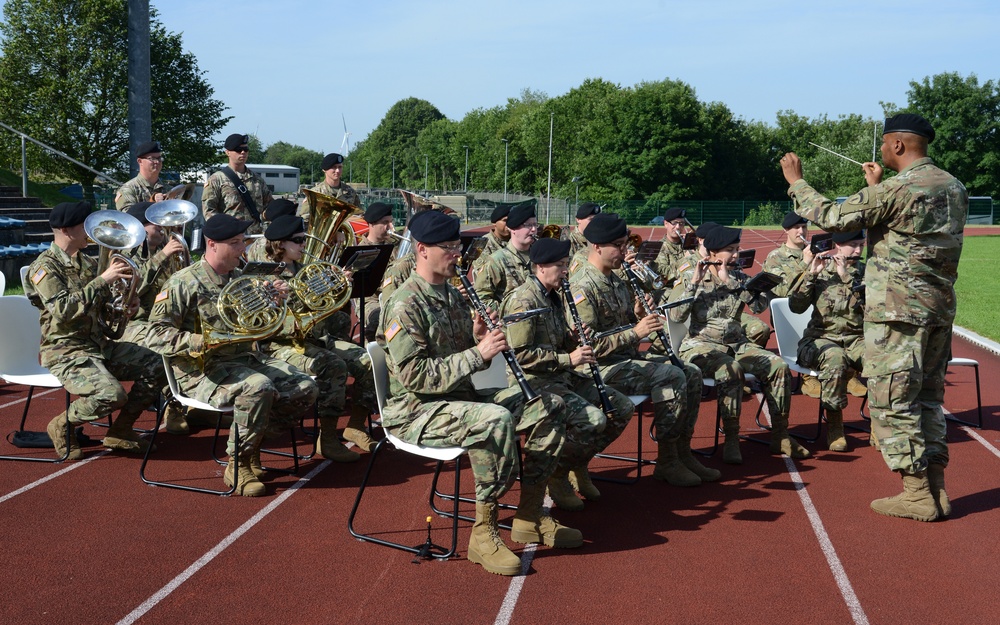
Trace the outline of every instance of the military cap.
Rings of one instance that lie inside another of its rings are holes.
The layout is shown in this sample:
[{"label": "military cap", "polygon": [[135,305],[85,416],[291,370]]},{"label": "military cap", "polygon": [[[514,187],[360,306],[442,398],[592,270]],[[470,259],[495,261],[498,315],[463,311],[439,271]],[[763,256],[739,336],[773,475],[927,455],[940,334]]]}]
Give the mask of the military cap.
[{"label": "military cap", "polygon": [[286,240],[299,233],[305,232],[305,225],[302,218],[294,215],[281,215],[273,220],[264,232],[265,238],[271,241],[281,241]]},{"label": "military cap", "polygon": [[627,226],[625,220],[614,213],[600,213],[595,215],[593,219],[584,231],[584,236],[589,242],[597,244],[605,244],[610,243],[627,235]]},{"label": "military cap", "polygon": [[602,209],[600,205],[592,202],[585,202],[579,206],[576,215],[576,219],[583,219],[600,213]]},{"label": "military cap", "polygon": [[156,141],[148,141],[140,144],[137,148],[136,153],[137,157],[141,157],[147,154],[163,152],[160,144]]},{"label": "military cap", "polygon": [[718,226],[709,231],[706,235],[704,244],[706,249],[710,251],[720,250],[724,248],[740,241],[741,231],[740,229],[722,226]]},{"label": "military cap", "polygon": [[413,240],[426,244],[435,244],[460,239],[460,220],[436,210],[428,210],[417,213],[410,219],[409,226],[410,235]]},{"label": "military cap", "polygon": [[919,135],[927,138],[929,144],[935,139],[935,132],[931,124],[923,117],[917,114],[907,113],[901,113],[885,119],[884,126],[883,135],[891,133],[910,133]]},{"label": "military cap", "polygon": [[203,229],[203,236],[208,239],[215,241],[224,241],[244,232],[253,222],[249,220],[241,220],[227,214],[221,213],[217,213],[207,220]]},{"label": "military cap", "polygon": [[847,243],[856,240],[861,240],[865,238],[865,230],[858,230],[856,231],[850,231],[833,233],[831,238],[834,243],[841,244]]},{"label": "military cap", "polygon": [[495,223],[503,219],[508,217],[511,209],[510,205],[499,205],[495,207],[490,216],[490,222]]},{"label": "military cap", "polygon": [[784,217],[782,223],[782,227],[787,230],[791,228],[799,225],[805,223],[809,221],[793,212],[788,212]]},{"label": "military cap", "polygon": [[520,227],[529,219],[536,216],[535,208],[533,204],[529,203],[514,205],[510,210],[507,220],[507,228],[512,229]]},{"label": "military cap", "polygon": [[568,257],[571,246],[571,241],[551,238],[541,238],[534,242],[531,247],[529,253],[530,262],[537,264],[541,264],[554,263]]},{"label": "military cap", "polygon": [[344,158],[342,155],[335,153],[331,153],[326,155],[323,159],[321,163],[321,170],[328,170],[334,167],[334,165],[341,164],[344,162]]},{"label": "military cap", "polygon": [[716,228],[721,227],[718,223],[709,221],[705,222],[698,226],[695,232],[696,237],[700,239],[705,239],[708,233],[712,230]]},{"label": "military cap", "polygon": [[49,223],[52,228],[66,228],[75,226],[83,223],[92,211],[91,204],[85,201],[77,202],[66,202],[58,204],[51,210],[49,217]]},{"label": "military cap", "polygon": [[370,224],[373,224],[384,218],[392,215],[392,208],[390,205],[380,202],[373,202],[364,213],[363,217],[366,222]]},{"label": "military cap", "polygon": [[274,199],[268,204],[264,213],[264,220],[271,221],[283,215],[295,215],[297,208],[297,204],[290,200],[283,198]]},{"label": "military cap", "polygon": [[673,207],[675,208],[669,208],[664,214],[664,222],[671,222],[677,219],[686,218],[686,210],[682,208]]},{"label": "military cap", "polygon": [[244,134],[231,134],[225,139],[224,148],[227,150],[236,150],[244,145],[248,145],[249,140],[249,136]]},{"label": "military cap", "polygon": [[153,205],[153,202],[144,201],[146,202],[139,202],[130,206],[126,212],[140,221],[144,226],[150,222],[146,216],[146,213],[149,207]]}]

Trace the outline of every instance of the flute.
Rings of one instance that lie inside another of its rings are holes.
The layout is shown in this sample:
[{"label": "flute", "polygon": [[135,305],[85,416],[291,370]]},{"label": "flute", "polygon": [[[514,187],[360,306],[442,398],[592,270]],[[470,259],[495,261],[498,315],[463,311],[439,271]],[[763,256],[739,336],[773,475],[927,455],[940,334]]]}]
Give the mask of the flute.
[{"label": "flute", "polygon": [[[564,297],[574,322],[579,338],[581,344],[585,346],[590,346],[590,342],[587,338],[585,329],[574,300],[568,280],[562,279],[561,286]],[[589,363],[592,376],[600,398],[602,408],[608,420],[612,420],[616,413],[612,403],[611,402],[598,365],[593,362]]]},{"label": "flute", "polygon": [[[634,292],[646,313],[647,314],[656,314],[646,300],[646,295],[640,285],[637,277],[632,270],[630,262],[622,260],[622,266]],[[664,347],[665,352],[673,365],[683,369],[683,364],[673,351],[669,338],[666,333],[662,328],[654,333]]]}]

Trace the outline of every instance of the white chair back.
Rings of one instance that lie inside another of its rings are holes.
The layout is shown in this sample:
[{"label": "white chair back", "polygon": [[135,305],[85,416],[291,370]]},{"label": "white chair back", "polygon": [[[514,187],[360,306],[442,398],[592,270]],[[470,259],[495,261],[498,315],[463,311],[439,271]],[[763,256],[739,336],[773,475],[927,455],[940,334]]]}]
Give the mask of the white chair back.
[{"label": "white chair back", "polygon": [[21,284],[22,282],[22,287],[27,293],[26,283],[28,270],[30,266],[26,265],[19,269]]},{"label": "white chair back", "polygon": [[471,380],[475,388],[480,390],[487,389],[507,388],[508,384],[507,370],[505,358],[499,354],[492,359],[489,368],[475,373],[471,376]]},{"label": "white chair back", "polygon": [[41,340],[40,311],[32,305],[25,296],[2,296],[0,300],[0,317],[3,321],[3,328],[0,332],[0,374],[11,375],[32,375],[48,371],[39,365],[39,357]]},{"label": "white chair back", "polygon": [[1,271],[0,274],[0,296],[4,295],[6,283],[6,276]]},{"label": "white chair back", "polygon": [[372,341],[366,344],[366,350],[370,358],[371,362],[377,401],[380,415],[382,411],[388,397],[389,378],[385,352],[377,342]]},{"label": "white chair back", "polygon": [[675,354],[679,354],[680,346],[687,334],[689,324],[689,320],[683,323],[674,321],[667,316],[667,329],[671,344],[671,347]]},{"label": "white chair back", "polygon": [[770,303],[771,318],[777,340],[779,355],[791,362],[797,362],[797,348],[812,315],[813,309],[811,305],[804,313],[793,313],[789,308],[788,298],[775,298]]}]

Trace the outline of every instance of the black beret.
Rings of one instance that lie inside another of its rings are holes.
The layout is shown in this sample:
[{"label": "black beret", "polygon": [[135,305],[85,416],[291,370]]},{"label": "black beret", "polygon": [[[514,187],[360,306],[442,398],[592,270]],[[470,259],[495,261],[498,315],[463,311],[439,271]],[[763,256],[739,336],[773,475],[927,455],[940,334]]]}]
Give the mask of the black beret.
[{"label": "black beret", "polygon": [[426,244],[435,244],[460,239],[460,220],[436,210],[426,210],[415,214],[410,220],[409,225],[410,236],[415,241]]},{"label": "black beret", "polygon": [[66,202],[58,204],[51,210],[49,218],[49,223],[52,228],[66,228],[75,226],[83,223],[92,211],[91,203],[84,201],[78,202]]},{"label": "black beret", "polygon": [[524,203],[513,206],[510,210],[507,221],[507,228],[512,229],[520,227],[529,219],[536,216],[535,207],[533,203]]},{"label": "black beret", "polygon": [[344,158],[342,155],[335,153],[331,153],[326,155],[323,159],[321,163],[321,170],[326,170],[331,169],[334,165],[338,164],[342,164],[344,162]]},{"label": "black beret", "polygon": [[509,216],[511,205],[499,205],[495,207],[490,216],[490,222],[495,223]]},{"label": "black beret", "polygon": [[137,148],[136,153],[137,157],[141,157],[147,154],[163,152],[160,144],[156,141],[148,141],[140,144]]},{"label": "black beret", "polygon": [[221,213],[217,213],[207,220],[203,229],[203,236],[208,239],[215,241],[224,241],[232,238],[246,231],[253,222],[249,220],[241,220],[227,214]]},{"label": "black beret", "polygon": [[279,198],[271,201],[267,206],[264,215],[265,220],[272,221],[283,215],[295,215],[297,208],[296,203],[284,198]]},{"label": "black beret", "polygon": [[593,219],[589,224],[584,231],[584,236],[589,242],[597,244],[605,244],[610,243],[627,235],[627,226],[625,220],[614,213],[600,213],[595,215]]},{"label": "black beret", "polygon": [[741,231],[740,229],[722,226],[719,226],[710,230],[706,236],[704,245],[707,250],[712,251],[720,250],[724,248],[740,241]]},{"label": "black beret", "polygon": [[919,115],[910,113],[901,113],[885,119],[884,126],[883,135],[891,133],[910,133],[919,135],[927,138],[929,144],[935,139],[935,131],[929,122],[923,117]]},{"label": "black beret", "polygon": [[682,208],[678,208],[674,207],[667,210],[664,214],[664,222],[670,222],[682,218],[686,218],[686,210]]},{"label": "black beret", "polygon": [[804,223],[808,224],[809,221],[793,212],[788,212],[784,217],[782,223],[782,227],[786,230]]},{"label": "black beret", "polygon": [[833,233],[831,238],[834,243],[842,244],[857,240],[861,240],[865,238],[865,230],[858,230],[856,231],[850,231]]},{"label": "black beret", "polygon": [[286,240],[299,233],[305,232],[305,225],[302,218],[294,215],[281,215],[271,221],[264,234],[266,239],[272,241],[281,241]]},{"label": "black beret", "polygon": [[703,223],[696,228],[695,233],[696,237],[701,239],[705,239],[708,233],[712,230],[716,228],[721,227],[718,223],[709,221]]},{"label": "black beret", "polygon": [[571,241],[549,238],[541,238],[534,242],[531,247],[529,253],[529,257],[532,263],[541,264],[554,263],[568,257],[571,246]]},{"label": "black beret", "polygon": [[149,223],[149,219],[146,217],[146,213],[149,207],[153,206],[153,202],[141,202],[134,204],[128,208],[126,212],[140,221],[144,226]]},{"label": "black beret", "polygon": [[370,224],[373,224],[386,217],[392,216],[392,206],[381,202],[374,202],[365,210],[363,217],[366,222]]},{"label": "black beret", "polygon": [[249,140],[249,136],[244,134],[231,134],[225,139],[224,148],[227,150],[235,150],[244,145],[248,145]]},{"label": "black beret", "polygon": [[592,202],[586,202],[579,206],[576,213],[576,218],[581,219],[586,218],[592,215],[599,214],[602,210],[600,205]]}]

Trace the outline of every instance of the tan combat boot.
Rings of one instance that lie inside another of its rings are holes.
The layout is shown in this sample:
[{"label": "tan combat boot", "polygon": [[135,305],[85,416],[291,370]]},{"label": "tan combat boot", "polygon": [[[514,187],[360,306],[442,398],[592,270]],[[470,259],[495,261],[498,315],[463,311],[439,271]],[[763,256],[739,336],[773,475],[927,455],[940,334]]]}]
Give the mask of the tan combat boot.
[{"label": "tan combat boot", "polygon": [[47,427],[47,432],[53,444],[57,458],[61,458],[67,454],[67,427],[70,432],[69,441],[69,448],[66,460],[80,460],[84,457],[76,435],[74,424],[67,421],[67,413],[64,411],[51,420]]},{"label": "tan combat boot", "polygon": [[266,469],[262,466],[261,455],[261,450],[263,443],[263,437],[258,437],[253,446],[249,464],[251,470],[258,479],[263,477],[267,473]]},{"label": "tan combat boot", "polygon": [[683,433],[676,443],[677,454],[680,461],[686,468],[699,477],[702,482],[711,482],[718,481],[721,477],[721,472],[715,469],[703,466],[692,454],[690,445],[693,435],[693,431]]},{"label": "tan combat boot", "polygon": [[927,474],[931,494],[937,505],[940,516],[945,517],[949,516],[951,512],[951,506],[949,497],[945,490],[944,473],[945,469],[944,465],[935,463],[928,465]]},{"label": "tan combat boot", "polygon": [[912,519],[925,522],[935,521],[939,516],[938,505],[931,493],[928,477],[926,471],[911,475],[903,474],[903,492],[895,496],[875,500],[871,502],[871,507],[875,512],[887,516]]},{"label": "tan combat boot", "polygon": [[376,445],[376,441],[371,438],[367,430],[367,425],[368,411],[361,406],[357,405],[352,405],[351,414],[347,425],[343,433],[343,437],[347,440],[352,442],[361,450],[367,452],[371,452]]},{"label": "tan combat boot", "polygon": [[149,447],[149,442],[142,437],[132,428],[140,413],[129,415],[125,414],[123,409],[108,429],[105,437],[102,441],[103,446],[108,449],[140,454],[144,454]]},{"label": "tan combat boot", "polygon": [[360,454],[347,449],[340,440],[336,430],[337,419],[333,418],[320,418],[320,435],[317,441],[317,451],[325,458],[337,462],[346,463],[360,461]]},{"label": "tan combat boot", "polygon": [[233,486],[235,480],[238,482],[234,493],[247,497],[257,497],[265,494],[265,487],[259,480],[250,467],[252,453],[244,453],[239,456],[238,471],[235,467],[235,461],[231,456],[224,474],[224,482],[226,486]]},{"label": "tan combat boot", "polygon": [[787,429],[788,419],[787,415],[778,415],[773,417],[771,434],[770,451],[773,454],[781,454],[786,455],[794,459],[804,459],[810,457],[810,452],[799,444],[788,434]]},{"label": "tan combat boot", "polygon": [[845,435],[843,423],[843,414],[842,410],[832,410],[828,409],[825,411],[828,424],[827,438],[829,451],[844,452],[848,449],[847,439]]},{"label": "tan combat boot", "polygon": [[164,409],[164,420],[166,432],[173,435],[186,435],[190,434],[190,427],[186,419],[184,407],[174,401],[169,401]]},{"label": "tan combat boot", "polygon": [[865,383],[859,378],[855,372],[847,382],[847,392],[856,397],[863,397],[867,396],[868,389]]},{"label": "tan combat boot", "polygon": [[582,535],[580,531],[562,525],[544,511],[543,504],[545,489],[545,484],[528,485],[522,482],[521,487],[521,493],[517,512],[512,522],[511,533],[511,539],[521,544],[542,543],[548,546],[558,548],[575,548],[581,546],[583,542]]},{"label": "tan combat boot", "polygon": [[819,381],[815,376],[807,375],[803,375],[800,389],[802,394],[814,398],[820,398],[821,394],[821,385]]},{"label": "tan combat boot", "polygon": [[734,419],[730,421],[725,421],[723,426],[724,434],[723,459],[724,463],[738,465],[742,464],[742,457],[740,449],[739,426],[738,420]]},{"label": "tan combat boot", "polygon": [[700,485],[702,480],[679,460],[677,452],[676,439],[672,440],[658,440],[658,455],[656,461],[656,466],[653,473],[654,478],[679,487],[691,487]]},{"label": "tan combat boot", "polygon": [[548,484],[548,492],[553,501],[560,509],[572,511],[582,510],[584,507],[584,503],[577,495],[568,481],[568,470],[559,466],[550,478]]},{"label": "tan combat boot", "polygon": [[517,575],[520,571],[521,565],[520,559],[507,547],[499,536],[499,530],[497,516],[499,505],[495,502],[476,502],[476,518],[471,533],[468,551],[468,557],[469,561],[479,564],[487,571],[494,574],[509,576]]},{"label": "tan combat boot", "polygon": [[574,469],[569,472],[568,477],[570,483],[572,487],[589,501],[598,501],[602,495],[591,479],[587,465],[583,465]]}]

